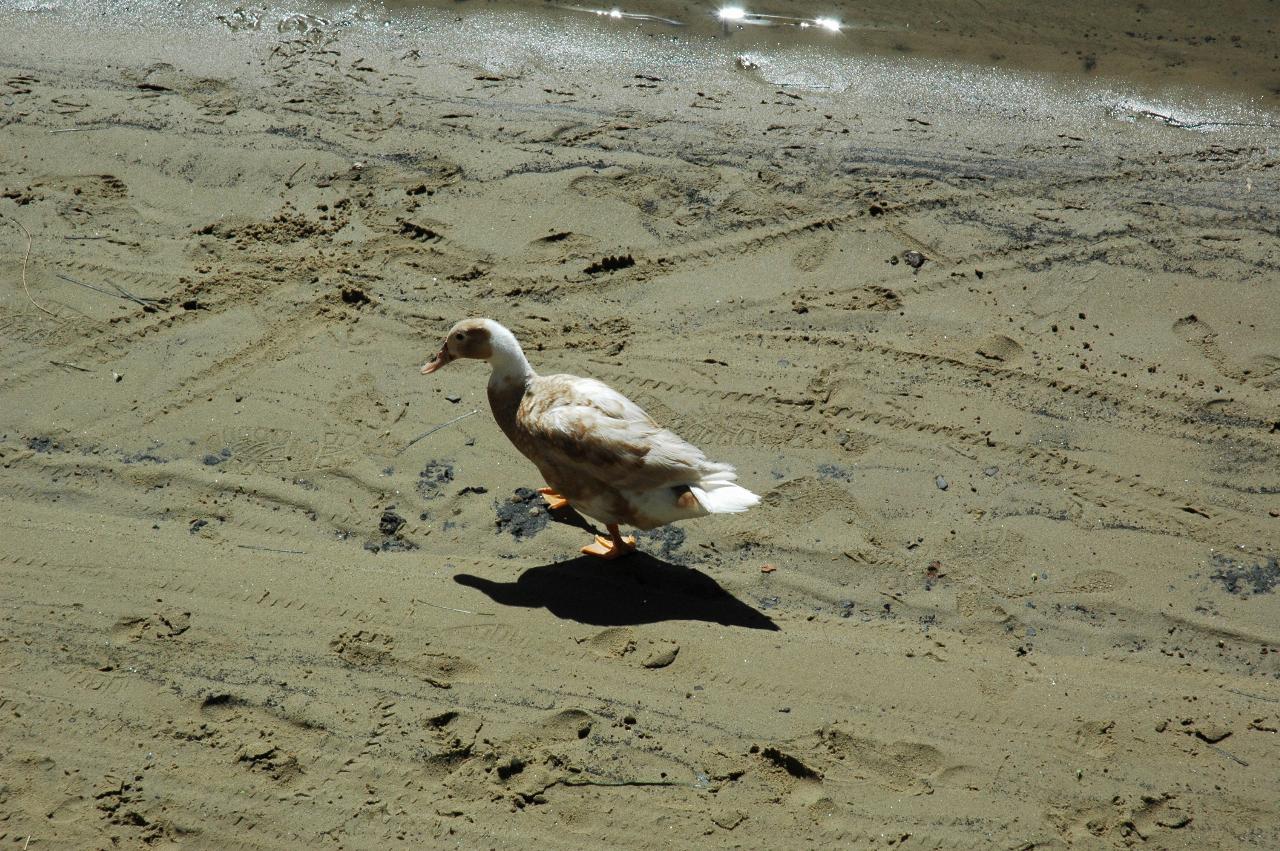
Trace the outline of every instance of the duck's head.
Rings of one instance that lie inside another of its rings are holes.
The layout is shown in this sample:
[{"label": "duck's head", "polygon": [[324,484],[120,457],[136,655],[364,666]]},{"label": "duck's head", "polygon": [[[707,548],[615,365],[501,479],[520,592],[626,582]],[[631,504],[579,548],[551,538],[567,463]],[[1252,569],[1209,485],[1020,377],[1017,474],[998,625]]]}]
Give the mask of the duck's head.
[{"label": "duck's head", "polygon": [[458,358],[467,358],[490,360],[493,356],[493,340],[495,332],[502,327],[492,320],[483,318],[471,318],[456,323],[450,330],[445,339],[440,351],[433,360],[424,365],[421,369],[422,374],[430,374]]}]

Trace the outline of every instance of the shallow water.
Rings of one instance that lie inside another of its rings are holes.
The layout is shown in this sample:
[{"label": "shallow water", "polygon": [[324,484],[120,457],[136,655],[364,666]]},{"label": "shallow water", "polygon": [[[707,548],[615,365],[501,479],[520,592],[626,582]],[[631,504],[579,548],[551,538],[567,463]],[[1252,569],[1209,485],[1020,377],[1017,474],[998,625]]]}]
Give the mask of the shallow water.
[{"label": "shallow water", "polygon": [[[305,2],[243,5],[232,2],[73,3],[68,0],[31,0],[10,7],[18,16],[63,16],[78,26],[162,29],[198,36],[205,28],[219,50],[230,40],[295,38],[361,40],[372,50],[451,49],[458,59],[494,74],[516,75],[527,69],[568,73],[604,71],[622,78],[647,76],[731,89],[744,73],[783,87],[891,101],[921,114],[973,115],[996,120],[1091,122],[1112,119],[1160,124],[1207,132],[1231,128],[1266,139],[1274,135],[1280,76],[1265,2],[1235,4],[1235,13],[1214,19],[1195,3],[1167,4],[1143,18],[1099,4],[1073,4],[1070,17],[1051,4],[974,3],[965,13],[948,3],[856,4],[841,1],[731,6],[661,0],[607,7],[543,2],[405,2],[348,4]],[[1247,43],[1236,28],[1250,33]]]},{"label": "shallow water", "polygon": [[[1202,87],[1275,105],[1280,88],[1280,37],[1274,3],[1261,0],[1223,4],[1172,2],[1128,6],[1091,0],[1066,4],[1041,0],[975,0],[968,2],[917,0],[854,2],[850,0],[718,0],[712,3],[681,0],[633,0],[621,4],[541,0],[502,0],[498,2],[428,0],[392,0],[384,5],[388,19],[400,21],[429,9],[464,18],[482,12],[521,12],[566,26],[573,19],[591,20],[601,32],[630,33],[636,38],[710,39],[735,50],[762,52],[799,49],[834,57],[880,55],[898,59],[921,58],[963,62],[984,67],[1049,72],[1077,81],[1100,79],[1111,85],[1131,84],[1141,87]],[[358,7],[334,3],[329,10],[339,15]]]}]

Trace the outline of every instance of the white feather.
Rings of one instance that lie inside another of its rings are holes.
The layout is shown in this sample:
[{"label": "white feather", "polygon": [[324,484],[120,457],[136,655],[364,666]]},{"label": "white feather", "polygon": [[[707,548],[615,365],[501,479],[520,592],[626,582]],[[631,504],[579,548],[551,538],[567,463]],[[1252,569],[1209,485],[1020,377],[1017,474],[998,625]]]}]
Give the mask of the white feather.
[{"label": "white feather", "polygon": [[689,488],[702,506],[710,513],[737,513],[746,511],[760,502],[759,496],[735,483],[736,473],[730,465],[708,465],[718,467]]}]

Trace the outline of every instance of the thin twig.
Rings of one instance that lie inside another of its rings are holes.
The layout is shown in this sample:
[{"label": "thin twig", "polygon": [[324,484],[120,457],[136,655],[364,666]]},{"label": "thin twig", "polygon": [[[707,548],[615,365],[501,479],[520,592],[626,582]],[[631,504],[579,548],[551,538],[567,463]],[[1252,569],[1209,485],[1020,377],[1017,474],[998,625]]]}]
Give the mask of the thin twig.
[{"label": "thin twig", "polygon": [[85,236],[73,235],[63,236],[63,240],[90,240],[105,239],[109,237],[103,235]]},{"label": "thin twig", "polygon": [[1276,703],[1280,703],[1280,699],[1263,696],[1254,694],[1231,688],[1226,688],[1225,690],[1236,694],[1258,700]]},{"label": "thin twig", "polygon": [[60,273],[55,273],[55,276],[69,282],[105,295],[116,297],[120,297],[117,293],[113,293],[109,291],[93,285],[82,282]]},{"label": "thin twig", "polygon": [[119,285],[111,281],[111,286],[119,293],[121,297],[131,300],[145,308],[149,307],[154,309],[159,305],[163,303],[163,299],[159,299],[147,297],[139,297],[129,292]]},{"label": "thin twig", "polygon": [[238,544],[237,547],[246,549],[279,553],[290,554],[306,554],[306,551],[293,550],[289,549],[281,549],[261,546]]},{"label": "thin twig", "polygon": [[1235,755],[1216,745],[1205,742],[1201,742],[1207,747],[1232,760],[1244,767],[1248,767],[1249,763],[1245,760]]},{"label": "thin twig", "polygon": [[457,417],[449,421],[433,427],[412,440],[396,453],[398,456],[418,442],[424,439],[437,431],[456,423],[479,412],[477,409]]},{"label": "thin twig", "polygon": [[118,292],[114,293],[93,285],[82,282],[61,273],[55,273],[55,276],[69,282],[106,295],[118,297],[133,301],[144,308],[154,309],[162,300],[145,297],[139,297],[129,292],[117,284],[109,284]]},{"label": "thin twig", "polygon": [[76,127],[57,129],[47,131],[48,133],[53,134],[71,132],[75,132],[102,129],[97,126],[78,126]]},{"label": "thin twig", "polygon": [[54,360],[50,360],[49,363],[55,365],[65,367],[83,372],[91,372],[92,370],[73,363],[65,362]]},{"label": "thin twig", "polygon": [[13,217],[5,216],[23,231],[27,240],[26,250],[24,254],[22,266],[21,277],[24,291],[33,305],[43,312],[52,317],[56,318],[56,314],[36,302],[30,293],[28,285],[26,272],[32,244],[32,238],[30,233],[22,223]]},{"label": "thin twig", "polygon": [[635,787],[652,786],[690,786],[693,784],[672,780],[634,780],[610,781],[582,780],[575,782],[568,779],[560,780],[560,785],[571,786]]},{"label": "thin twig", "polygon": [[293,179],[298,173],[307,163],[303,162],[294,170],[286,180],[285,183],[286,186],[291,187]]},{"label": "thin twig", "polygon": [[413,601],[419,604],[430,606],[436,608],[465,614],[491,617],[496,616],[492,613],[478,612],[451,607],[418,600]]}]

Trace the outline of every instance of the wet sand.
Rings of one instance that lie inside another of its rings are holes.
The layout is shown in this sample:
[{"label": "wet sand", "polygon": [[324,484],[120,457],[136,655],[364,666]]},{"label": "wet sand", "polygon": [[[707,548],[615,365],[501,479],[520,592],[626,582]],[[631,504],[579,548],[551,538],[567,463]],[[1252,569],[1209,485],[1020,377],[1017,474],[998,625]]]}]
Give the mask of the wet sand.
[{"label": "wet sand", "polygon": [[[450,11],[486,9],[538,10],[546,18],[563,22],[589,17],[602,27],[617,30],[637,30],[661,37],[712,39],[742,50],[782,46],[817,48],[828,54],[848,53],[905,59],[925,57],[1002,69],[1047,72],[1067,77],[1170,88],[1195,87],[1260,97],[1274,108],[1280,97],[1280,28],[1273,3],[1266,0],[1212,4],[1186,0],[1122,5],[1104,0],[1075,0],[1069,4],[1039,0],[974,0],[945,4],[930,0],[727,0],[718,4],[683,0],[642,0],[630,3],[556,3],[543,0],[463,0],[393,0],[388,5],[397,12],[431,8]],[[739,9],[742,16],[718,12]],[[826,29],[838,23],[837,35]]]},{"label": "wet sand", "polygon": [[[31,3],[0,18],[15,38],[4,60],[0,118],[0,508],[0,842],[5,847],[479,847],[1272,848],[1280,846],[1276,743],[1280,720],[1280,442],[1276,115],[1256,86],[1233,89],[1219,42],[1182,44],[1194,73],[1161,88],[1159,76],[1061,77],[901,55],[753,47],[689,32],[676,38],[488,7],[393,20],[228,15],[216,28],[71,15]],[[762,506],[640,536],[642,553],[613,565],[574,556],[589,533],[522,490],[543,484],[491,421],[479,363],[418,375],[453,320],[482,313],[512,326],[537,369],[598,376],[739,472]],[[1238,63],[1260,69],[1275,61],[1250,40]]]}]

